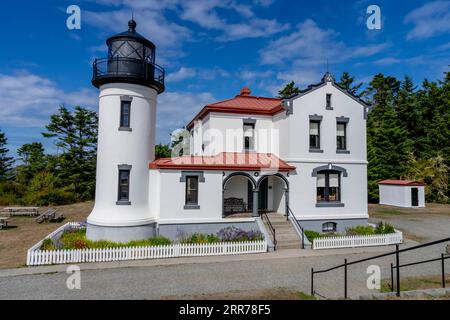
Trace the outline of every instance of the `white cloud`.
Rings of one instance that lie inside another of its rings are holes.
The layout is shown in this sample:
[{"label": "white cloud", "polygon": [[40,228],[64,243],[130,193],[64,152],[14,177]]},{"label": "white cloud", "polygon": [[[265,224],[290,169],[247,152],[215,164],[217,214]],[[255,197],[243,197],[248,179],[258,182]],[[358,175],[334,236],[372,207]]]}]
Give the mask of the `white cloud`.
[{"label": "white cloud", "polygon": [[178,71],[172,72],[167,74],[166,81],[167,82],[169,83],[174,82],[183,81],[183,80],[195,77],[197,73],[195,69],[193,68],[181,67]]},{"label": "white cloud", "polygon": [[414,25],[411,31],[409,31],[406,37],[409,40],[419,40],[426,39],[443,34],[450,33],[450,1],[433,1],[435,2],[430,2],[420,7],[415,9],[405,16],[404,23]]},{"label": "white cloud", "polygon": [[311,19],[308,19],[303,22],[298,24],[295,31],[287,35],[271,41],[267,47],[260,50],[261,61],[265,64],[282,64],[287,61],[292,62],[297,66],[312,66],[325,65],[327,58],[331,64],[346,61],[350,59],[368,57],[379,53],[389,46],[388,44],[372,44],[357,47],[347,46],[344,42],[337,39],[338,33],[331,29],[323,29],[318,26],[316,22]]},{"label": "white cloud", "polygon": [[182,81],[188,79],[197,78],[203,80],[215,80],[220,77],[220,78],[227,77],[230,75],[228,71],[218,67],[206,69],[200,69],[185,67],[181,67],[176,71],[167,73],[166,82],[170,84],[170,83]]},{"label": "white cloud", "polygon": [[207,104],[215,102],[216,100],[212,94],[207,92],[199,93],[199,94],[187,92],[166,92],[158,97],[157,110],[157,139],[156,143],[162,142],[164,143],[168,143],[170,139],[170,134],[172,131],[184,126]]},{"label": "white cloud", "polygon": [[76,92],[66,92],[58,88],[56,84],[48,79],[26,72],[20,72],[12,75],[0,74],[0,105],[0,125],[12,127],[40,127],[46,124],[50,115],[56,111],[59,105],[64,104],[71,106],[79,105],[93,108],[97,106],[97,93],[92,89],[82,89]]}]

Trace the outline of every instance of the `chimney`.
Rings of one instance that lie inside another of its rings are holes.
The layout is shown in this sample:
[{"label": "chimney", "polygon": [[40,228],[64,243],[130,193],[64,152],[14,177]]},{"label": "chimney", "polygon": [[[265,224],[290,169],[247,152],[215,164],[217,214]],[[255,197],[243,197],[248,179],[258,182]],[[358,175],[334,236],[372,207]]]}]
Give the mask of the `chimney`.
[{"label": "chimney", "polygon": [[246,86],[244,86],[241,90],[239,95],[242,96],[250,96],[251,92],[250,88]]}]

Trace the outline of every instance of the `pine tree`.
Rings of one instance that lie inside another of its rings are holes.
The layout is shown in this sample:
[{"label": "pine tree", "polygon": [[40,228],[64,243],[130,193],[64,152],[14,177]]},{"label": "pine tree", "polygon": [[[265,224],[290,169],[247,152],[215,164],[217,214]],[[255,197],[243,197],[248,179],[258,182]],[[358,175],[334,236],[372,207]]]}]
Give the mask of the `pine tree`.
[{"label": "pine tree", "polygon": [[296,94],[298,94],[300,93],[300,89],[296,86],[294,81],[289,82],[284,88],[278,91],[278,94],[279,98],[285,99],[290,97]]},{"label": "pine tree", "polygon": [[361,83],[358,84],[353,86],[354,78],[353,76],[352,78],[348,72],[343,72],[339,81],[337,84],[342,88],[346,90],[350,93],[358,97],[362,97],[362,93],[357,94],[363,84]]},{"label": "pine tree", "polygon": [[5,134],[5,133],[0,130],[0,181],[4,181],[10,179],[11,177],[12,165],[14,162],[14,158],[9,156],[8,157],[9,150],[7,147],[7,138]]},{"label": "pine tree", "polygon": [[83,200],[92,199],[94,194],[95,186],[96,151],[98,116],[95,112],[79,106],[75,107],[74,112],[70,112],[66,107],[61,106],[57,113],[53,114],[50,119],[50,123],[46,126],[48,132],[43,133],[44,137],[56,139],[56,145],[62,152],[57,158],[57,175],[61,182],[62,186],[72,185],[74,189],[75,195],[77,200]]},{"label": "pine tree", "polygon": [[44,148],[41,142],[34,142],[33,143],[25,144],[20,147],[17,151],[18,156],[22,163],[22,164],[16,167],[17,175],[17,180],[21,183],[27,185],[36,174],[46,169],[47,163],[47,158],[44,153]]}]

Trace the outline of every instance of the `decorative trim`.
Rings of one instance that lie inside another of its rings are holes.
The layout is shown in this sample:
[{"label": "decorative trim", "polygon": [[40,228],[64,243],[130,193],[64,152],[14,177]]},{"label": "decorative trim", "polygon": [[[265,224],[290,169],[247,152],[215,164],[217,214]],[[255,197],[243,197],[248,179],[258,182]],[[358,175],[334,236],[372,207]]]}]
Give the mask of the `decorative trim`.
[{"label": "decorative trim", "polygon": [[130,102],[134,99],[133,98],[132,96],[124,95],[122,96],[120,96],[121,101],[126,101]]},{"label": "decorative trim", "polygon": [[321,203],[316,203],[315,207],[319,208],[324,207],[322,208],[337,207],[344,207],[345,205],[344,203],[338,202],[319,202]]},{"label": "decorative trim", "polygon": [[118,167],[119,170],[130,170],[131,172],[132,166],[133,165],[123,164],[119,164]]},{"label": "decorative trim", "polygon": [[243,176],[247,178],[247,180],[251,182],[252,184],[253,189],[255,189],[257,185],[257,183],[253,177],[249,174],[245,172],[240,172],[236,171],[236,172],[231,173],[227,176],[225,178],[223,181],[222,189],[225,190],[225,186],[226,184],[232,177],[237,176]]},{"label": "decorative trim", "polygon": [[131,132],[132,130],[132,128],[128,127],[119,127],[118,130],[121,131],[126,131]]},{"label": "decorative trim", "polygon": [[116,201],[116,205],[131,205],[131,202],[129,201]]},{"label": "decorative trim", "polygon": [[244,120],[243,118],[243,124],[246,125],[246,124],[255,125],[256,123],[256,119],[249,118],[245,118]]},{"label": "decorative trim", "polygon": [[339,123],[343,123],[347,124],[349,122],[350,118],[342,116],[340,117],[336,117],[336,122]]},{"label": "decorative trim", "polygon": [[200,206],[199,205],[191,204],[185,204],[184,207],[185,210],[196,210],[200,209]]},{"label": "decorative trim", "polygon": [[320,166],[313,169],[312,173],[312,177],[317,177],[317,173],[320,171],[326,170],[330,170],[339,171],[342,175],[343,177],[347,177],[348,175],[346,169],[338,166],[333,165],[329,163],[328,165]]},{"label": "decorative trim", "polygon": [[313,115],[309,115],[310,122],[311,121],[322,121],[323,118],[324,117],[316,114]]},{"label": "decorative trim", "polygon": [[345,150],[337,149],[336,152],[338,154],[350,154],[350,151],[349,150]]},{"label": "decorative trim", "polygon": [[186,177],[189,176],[196,176],[198,177],[198,181],[199,183],[203,183],[205,182],[204,173],[203,171],[182,171],[181,174],[182,174],[180,178],[180,182],[186,182]]},{"label": "decorative trim", "polygon": [[310,148],[309,151],[311,153],[322,153],[325,152],[321,149],[318,149]]}]

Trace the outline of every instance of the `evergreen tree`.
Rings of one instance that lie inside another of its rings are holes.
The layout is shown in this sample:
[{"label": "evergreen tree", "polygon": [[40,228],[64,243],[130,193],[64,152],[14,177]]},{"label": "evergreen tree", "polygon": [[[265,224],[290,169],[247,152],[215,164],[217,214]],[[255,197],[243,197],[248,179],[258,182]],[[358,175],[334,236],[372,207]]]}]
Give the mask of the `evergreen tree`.
[{"label": "evergreen tree", "polygon": [[281,98],[285,99],[290,97],[296,94],[298,94],[300,93],[300,89],[296,86],[294,81],[289,82],[284,88],[278,91],[278,95],[280,99]]},{"label": "evergreen tree", "polygon": [[358,92],[360,89],[362,85],[362,83],[360,83],[356,85],[353,84],[354,80],[354,76],[352,78],[348,72],[343,72],[339,81],[339,82],[336,83],[341,87],[346,90],[350,93],[358,97],[361,97],[362,93],[358,94]]},{"label": "evergreen tree", "polygon": [[42,143],[38,142],[32,142],[34,143],[25,144],[20,147],[17,151],[20,161],[21,159],[22,164],[16,167],[17,174],[17,178],[20,183],[26,184],[38,173],[46,169],[47,161]]},{"label": "evergreen tree", "polygon": [[9,179],[11,177],[12,165],[14,162],[14,158],[9,156],[8,155],[9,150],[7,147],[7,138],[5,134],[5,133],[0,130],[0,181],[4,181]]},{"label": "evergreen tree", "polygon": [[155,145],[155,158],[157,159],[162,158],[166,158],[171,157],[171,150],[169,145],[167,144],[163,144],[159,143],[161,144]]},{"label": "evergreen tree", "polygon": [[46,126],[47,132],[43,133],[44,137],[56,139],[56,145],[62,153],[57,156],[57,175],[62,186],[73,185],[75,196],[78,201],[83,200],[92,199],[94,194],[95,186],[96,150],[97,134],[98,116],[95,112],[76,105],[74,112],[70,112],[66,107],[61,106],[57,113],[53,114],[50,119],[50,123]]}]

